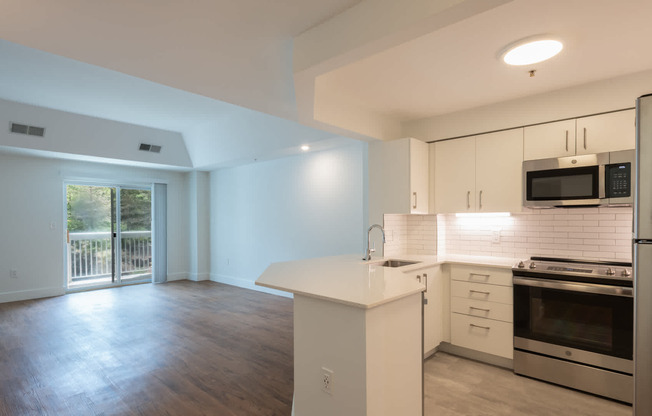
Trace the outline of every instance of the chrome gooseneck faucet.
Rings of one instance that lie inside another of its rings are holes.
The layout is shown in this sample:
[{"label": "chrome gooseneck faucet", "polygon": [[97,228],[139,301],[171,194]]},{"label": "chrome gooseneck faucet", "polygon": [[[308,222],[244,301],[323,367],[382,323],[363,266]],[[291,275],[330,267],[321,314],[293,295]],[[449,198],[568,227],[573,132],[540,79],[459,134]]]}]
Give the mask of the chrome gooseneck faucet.
[{"label": "chrome gooseneck faucet", "polygon": [[369,227],[368,232],[368,237],[366,254],[364,258],[362,259],[366,261],[371,260],[371,252],[375,252],[375,248],[371,248],[370,245],[370,234],[372,229],[375,228],[379,228],[382,233],[383,244],[384,242],[385,244],[385,235],[384,230],[382,226],[378,224],[374,224]]}]

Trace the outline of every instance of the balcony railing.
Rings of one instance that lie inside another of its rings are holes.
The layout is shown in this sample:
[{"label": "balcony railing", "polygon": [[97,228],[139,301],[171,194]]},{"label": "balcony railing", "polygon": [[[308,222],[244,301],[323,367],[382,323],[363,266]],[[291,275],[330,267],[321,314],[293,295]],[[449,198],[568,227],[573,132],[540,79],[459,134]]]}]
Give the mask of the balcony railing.
[{"label": "balcony railing", "polygon": [[[69,258],[69,283],[77,283],[107,279],[110,283],[112,274],[111,232],[80,232],[78,233],[70,233]],[[128,279],[133,280],[151,276],[152,255],[151,236],[151,231],[141,231],[131,232],[121,232],[120,252],[121,256],[121,274],[122,280]]]}]

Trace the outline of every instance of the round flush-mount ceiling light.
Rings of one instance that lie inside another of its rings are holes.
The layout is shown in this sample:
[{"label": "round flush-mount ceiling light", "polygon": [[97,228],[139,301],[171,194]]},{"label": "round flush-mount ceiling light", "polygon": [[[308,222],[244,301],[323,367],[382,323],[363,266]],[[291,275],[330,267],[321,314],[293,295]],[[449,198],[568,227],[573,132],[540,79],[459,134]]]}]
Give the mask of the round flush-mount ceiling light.
[{"label": "round flush-mount ceiling light", "polygon": [[558,54],[563,48],[563,44],[558,40],[545,37],[538,37],[534,38],[529,38],[515,43],[508,46],[501,55],[504,62],[510,65],[520,66],[533,64],[541,62],[551,58]]}]

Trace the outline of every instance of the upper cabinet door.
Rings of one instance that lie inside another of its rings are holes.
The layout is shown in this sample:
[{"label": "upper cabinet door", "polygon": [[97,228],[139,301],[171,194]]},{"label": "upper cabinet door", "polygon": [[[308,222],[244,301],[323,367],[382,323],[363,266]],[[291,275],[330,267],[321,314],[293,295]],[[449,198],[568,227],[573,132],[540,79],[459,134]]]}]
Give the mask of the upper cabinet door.
[{"label": "upper cabinet door", "polygon": [[522,210],[522,173],[523,151],[523,128],[516,129],[476,136],[476,199],[478,212],[518,212]]},{"label": "upper cabinet door", "polygon": [[524,160],[530,160],[561,157],[575,155],[576,139],[576,125],[575,120],[567,120],[563,121],[543,124],[524,128],[523,139],[524,151],[523,156]]},{"label": "upper cabinet door", "polygon": [[410,138],[410,213],[415,214],[428,214],[429,209],[429,151],[428,144],[422,141]]},{"label": "upper cabinet door", "polygon": [[475,137],[467,137],[467,138],[435,142],[435,212],[440,213],[475,212]]},{"label": "upper cabinet door", "polygon": [[625,110],[611,113],[581,118],[577,119],[577,154],[580,155],[631,149],[635,148],[635,110]]}]

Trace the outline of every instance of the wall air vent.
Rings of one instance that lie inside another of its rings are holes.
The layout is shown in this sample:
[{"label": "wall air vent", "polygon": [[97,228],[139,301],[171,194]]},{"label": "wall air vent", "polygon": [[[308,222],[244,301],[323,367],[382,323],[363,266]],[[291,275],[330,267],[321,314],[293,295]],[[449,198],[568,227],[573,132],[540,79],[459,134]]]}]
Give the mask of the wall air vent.
[{"label": "wall air vent", "polygon": [[160,153],[162,147],[158,145],[147,144],[145,143],[140,143],[139,146],[139,150],[142,151],[157,153]]},{"label": "wall air vent", "polygon": [[23,134],[35,136],[42,137],[44,136],[45,128],[41,127],[31,126],[11,122],[10,132],[14,133]]}]

